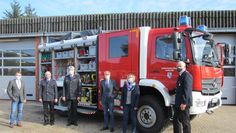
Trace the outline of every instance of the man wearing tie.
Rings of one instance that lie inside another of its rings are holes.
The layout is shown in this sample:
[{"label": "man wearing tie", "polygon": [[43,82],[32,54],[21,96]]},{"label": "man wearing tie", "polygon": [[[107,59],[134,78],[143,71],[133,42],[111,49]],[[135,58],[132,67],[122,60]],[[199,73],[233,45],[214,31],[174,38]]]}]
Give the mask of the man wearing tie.
[{"label": "man wearing tie", "polygon": [[[39,101],[42,102],[43,102],[44,118],[44,125],[49,125],[47,124],[54,125],[54,102],[57,103],[57,99],[58,95],[57,90],[57,85],[55,80],[53,79],[51,79],[51,73],[52,72],[48,71],[46,72],[45,73],[45,79],[41,80],[39,90]],[[49,116],[50,114],[50,118]]]},{"label": "man wearing tie", "polygon": [[67,101],[68,105],[68,121],[67,126],[73,125],[77,126],[77,106],[79,99],[80,101],[81,91],[81,80],[79,75],[77,74],[75,74],[75,70],[74,66],[69,66],[68,68],[69,74],[64,78],[63,89],[63,101]]},{"label": "man wearing tie", "polygon": [[[9,81],[8,88],[7,86],[7,91],[8,95],[12,101],[11,106],[10,123],[10,127],[13,128],[16,120],[16,123],[18,127],[22,127],[22,123],[21,123],[23,111],[23,103],[27,102],[26,101],[25,83],[24,82],[21,78],[21,72],[16,72],[15,77],[16,75],[16,79]],[[17,115],[16,117],[16,113],[17,111]]]},{"label": "man wearing tie", "polygon": [[[110,77],[110,73],[109,71],[105,71],[104,74],[105,80],[102,80],[100,83],[100,92],[101,90],[100,96],[103,108],[104,114],[104,125],[101,131],[109,129],[108,128],[109,114],[110,116],[110,132],[114,132],[114,116],[113,112],[114,104],[114,100],[117,96],[119,89],[116,84],[115,80],[111,80]],[[109,108],[109,112],[108,110]]]}]

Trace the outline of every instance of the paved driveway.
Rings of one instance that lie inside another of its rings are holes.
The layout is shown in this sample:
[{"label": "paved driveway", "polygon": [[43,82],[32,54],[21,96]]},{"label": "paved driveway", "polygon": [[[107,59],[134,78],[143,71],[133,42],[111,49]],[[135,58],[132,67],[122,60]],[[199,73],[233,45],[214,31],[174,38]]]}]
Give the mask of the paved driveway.
[{"label": "paved driveway", "polygon": [[[43,121],[42,114],[42,107],[40,103],[32,102],[26,102],[24,109],[23,124],[23,128],[16,127],[12,129],[8,127],[10,106],[10,101],[0,100],[0,133],[58,133],[100,133],[99,129],[103,126],[103,114],[99,113],[95,115],[84,115],[80,114],[79,116],[78,127],[73,126],[67,127],[66,124],[68,119],[57,114],[55,117],[56,121],[54,126],[42,126]],[[204,114],[197,117],[191,122],[192,128],[193,133],[236,133],[236,106],[223,106],[215,111],[215,113],[211,115]],[[116,120],[116,124],[115,133],[121,133],[122,118],[117,114],[115,118]],[[173,131],[172,124],[169,124],[163,131],[163,133],[172,133]]]}]

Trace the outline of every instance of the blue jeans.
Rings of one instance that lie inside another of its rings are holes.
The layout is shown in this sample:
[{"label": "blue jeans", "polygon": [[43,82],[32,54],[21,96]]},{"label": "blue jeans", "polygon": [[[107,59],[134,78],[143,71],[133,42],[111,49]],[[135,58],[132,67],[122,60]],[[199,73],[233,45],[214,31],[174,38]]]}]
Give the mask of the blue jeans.
[{"label": "blue jeans", "polygon": [[[16,120],[17,125],[18,124],[21,122],[22,118],[23,106],[23,102],[17,101],[12,101],[11,106],[10,122],[10,124],[14,124]],[[16,113],[17,111],[17,115],[16,117]]]}]

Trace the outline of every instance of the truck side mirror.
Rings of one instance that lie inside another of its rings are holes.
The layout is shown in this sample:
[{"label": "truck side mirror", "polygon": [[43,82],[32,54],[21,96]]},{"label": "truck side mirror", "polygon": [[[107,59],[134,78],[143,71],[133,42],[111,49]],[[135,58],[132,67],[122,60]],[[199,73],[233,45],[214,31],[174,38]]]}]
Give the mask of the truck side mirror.
[{"label": "truck side mirror", "polygon": [[207,33],[209,34],[204,34],[203,37],[204,40],[212,40],[213,36],[213,34],[211,34]]},{"label": "truck side mirror", "polygon": [[181,58],[181,52],[177,50],[176,49],[173,53],[173,56],[174,60],[180,60]]},{"label": "truck side mirror", "polygon": [[223,56],[225,56],[224,63],[225,64],[230,64],[231,63],[230,56],[232,52],[231,49],[231,45],[229,44],[225,44],[224,49],[224,51],[225,55]]},{"label": "truck side mirror", "polygon": [[178,32],[174,32],[173,35],[173,39],[174,47],[173,56],[174,60],[180,60],[181,58],[181,51],[180,53],[181,49],[182,41],[181,37],[181,33]]},{"label": "truck side mirror", "polygon": [[220,43],[218,43],[215,45],[216,53],[218,56],[220,65],[223,66],[224,64],[224,57],[225,59],[224,52],[224,44]]},{"label": "truck side mirror", "polygon": [[177,32],[174,32],[173,35],[174,47],[176,50],[180,50],[181,48],[182,41],[181,37],[181,33]]}]

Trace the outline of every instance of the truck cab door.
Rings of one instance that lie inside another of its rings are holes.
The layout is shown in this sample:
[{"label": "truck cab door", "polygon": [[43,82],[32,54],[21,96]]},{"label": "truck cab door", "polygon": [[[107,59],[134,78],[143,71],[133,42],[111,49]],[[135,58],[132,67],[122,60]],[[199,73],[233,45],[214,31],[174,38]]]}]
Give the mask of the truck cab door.
[{"label": "truck cab door", "polygon": [[[173,30],[166,31],[154,29],[152,30],[151,30],[149,35],[148,50],[151,54],[148,54],[148,78],[151,79],[155,79],[159,81],[166,87],[170,90],[174,89],[176,85],[176,81],[178,77],[179,76],[177,71],[176,70],[177,60],[174,59],[174,49],[175,51],[174,43]],[[184,60],[186,57],[186,47],[184,42],[181,47],[181,51],[182,59],[180,60]]]}]

